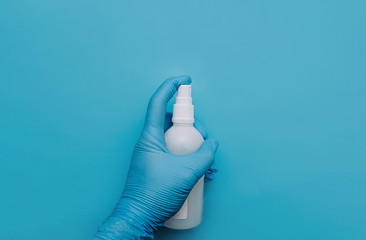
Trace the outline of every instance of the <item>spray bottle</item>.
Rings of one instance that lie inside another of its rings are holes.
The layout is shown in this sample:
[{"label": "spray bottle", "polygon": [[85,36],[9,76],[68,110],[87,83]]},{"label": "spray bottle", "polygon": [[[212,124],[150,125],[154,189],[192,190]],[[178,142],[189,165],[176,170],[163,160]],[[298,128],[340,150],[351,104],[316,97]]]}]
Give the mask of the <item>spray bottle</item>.
[{"label": "spray bottle", "polygon": [[[176,155],[187,155],[196,152],[200,147],[204,140],[198,130],[193,126],[194,120],[194,106],[192,105],[191,90],[191,85],[181,85],[178,89],[176,100],[173,109],[173,116],[172,118],[173,126],[165,132],[165,139],[166,145],[170,153]],[[204,177],[202,177],[193,188],[179,212],[167,221],[165,222],[164,226],[174,229],[188,229],[193,228],[199,225],[202,219],[203,201]]]}]

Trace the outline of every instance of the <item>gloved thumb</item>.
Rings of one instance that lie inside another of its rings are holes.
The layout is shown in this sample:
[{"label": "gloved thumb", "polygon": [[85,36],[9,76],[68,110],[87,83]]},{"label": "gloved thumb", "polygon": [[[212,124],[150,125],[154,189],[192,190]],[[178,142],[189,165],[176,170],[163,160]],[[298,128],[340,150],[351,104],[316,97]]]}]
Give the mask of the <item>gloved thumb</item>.
[{"label": "gloved thumb", "polygon": [[200,171],[203,175],[209,168],[213,163],[215,158],[215,154],[219,145],[217,140],[213,139],[206,139],[199,149],[194,153],[189,155],[188,155],[191,162],[197,171]]}]

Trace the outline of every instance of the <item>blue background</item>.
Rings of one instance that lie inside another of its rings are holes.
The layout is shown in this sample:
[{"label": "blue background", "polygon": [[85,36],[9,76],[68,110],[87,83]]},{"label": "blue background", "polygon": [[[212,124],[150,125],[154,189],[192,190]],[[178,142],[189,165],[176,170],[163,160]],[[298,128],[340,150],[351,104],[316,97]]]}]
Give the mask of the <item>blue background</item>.
[{"label": "blue background", "polygon": [[211,136],[221,141],[216,163],[220,171],[215,181],[206,185],[204,221],[197,229],[179,232],[163,229],[155,236],[157,240],[180,239],[366,239],[366,14],[366,1],[318,1],[266,1],[262,0],[238,1],[75,1],[55,0],[21,1],[1,0],[0,5],[0,179],[1,188],[0,239],[74,240],[91,239],[97,228],[112,210],[122,191],[133,147],[140,133],[148,100],[163,80],[173,75],[188,74],[192,76],[196,115],[206,126]]}]

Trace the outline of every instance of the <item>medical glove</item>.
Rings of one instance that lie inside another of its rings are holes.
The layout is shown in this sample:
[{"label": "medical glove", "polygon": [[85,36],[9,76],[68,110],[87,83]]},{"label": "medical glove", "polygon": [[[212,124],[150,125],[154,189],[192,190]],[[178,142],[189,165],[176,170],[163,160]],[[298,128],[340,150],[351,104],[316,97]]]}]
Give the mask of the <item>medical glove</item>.
[{"label": "medical glove", "polygon": [[199,150],[193,154],[185,155],[174,155],[170,154],[165,144],[164,133],[171,125],[171,113],[166,113],[167,102],[173,97],[180,85],[192,83],[190,77],[186,76],[181,76],[167,79],[152,96],[149,103],[143,130],[133,152],[127,179],[122,195],[113,212],[99,229],[95,239],[121,240],[122,239],[153,239],[153,235],[156,230],[160,226],[177,212],[178,212],[192,189],[199,179],[207,172],[206,176],[208,180],[212,179],[212,175],[217,170],[209,167],[213,164],[215,155],[218,145],[218,141],[211,139],[206,139],[207,133],[198,122],[195,126],[205,139]]}]

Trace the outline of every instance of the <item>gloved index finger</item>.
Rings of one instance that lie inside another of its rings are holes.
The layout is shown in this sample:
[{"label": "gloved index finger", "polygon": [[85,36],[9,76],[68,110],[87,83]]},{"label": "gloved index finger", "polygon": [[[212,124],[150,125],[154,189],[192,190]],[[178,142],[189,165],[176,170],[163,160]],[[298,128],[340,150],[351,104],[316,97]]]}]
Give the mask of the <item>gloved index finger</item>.
[{"label": "gloved index finger", "polygon": [[172,97],[173,97],[177,90],[180,85],[191,84],[191,78],[186,75],[182,75],[184,76],[173,77],[166,80],[161,85],[153,95],[150,100],[148,107],[145,124],[154,126],[159,128],[164,129],[165,116],[167,104]]}]

